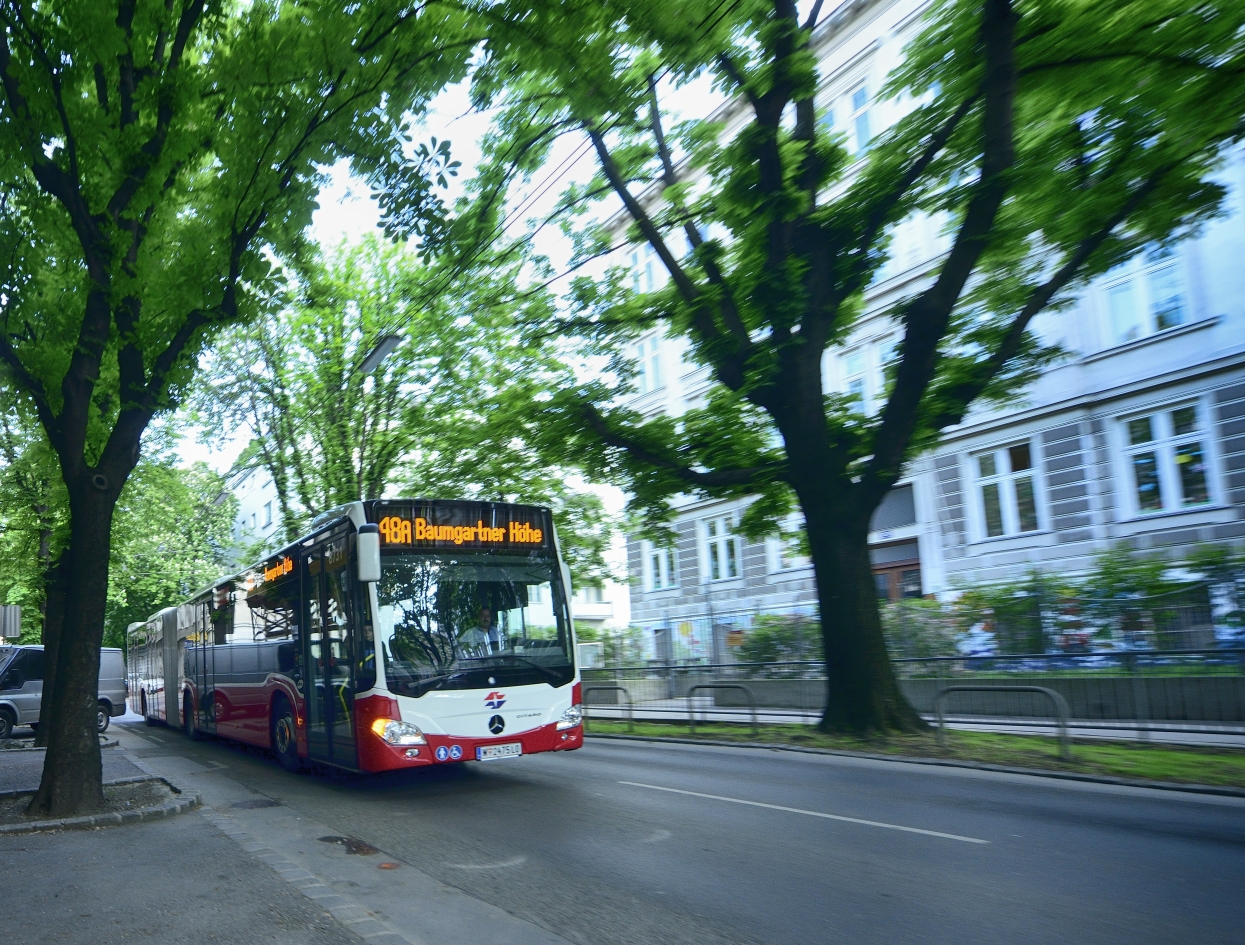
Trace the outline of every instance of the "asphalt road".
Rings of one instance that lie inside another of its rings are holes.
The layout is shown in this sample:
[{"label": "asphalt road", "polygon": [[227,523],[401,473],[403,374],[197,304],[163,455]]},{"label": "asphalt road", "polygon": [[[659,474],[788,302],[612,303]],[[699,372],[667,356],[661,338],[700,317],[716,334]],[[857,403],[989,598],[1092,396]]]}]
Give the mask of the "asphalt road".
[{"label": "asphalt road", "polygon": [[[173,730],[119,726],[122,743],[135,755],[195,781],[219,807],[235,796],[272,798],[280,808],[236,811],[256,839],[273,845],[302,822],[375,845],[385,857],[466,896],[432,907],[447,922],[465,902],[522,920],[550,941],[582,943],[938,943],[1239,943],[1245,923],[1245,806],[1243,800],[786,752],[595,740],[578,752],[371,777],[287,774],[263,753],[222,742],[191,743]],[[392,918],[395,908],[361,872],[351,883],[365,908]],[[288,855],[295,858],[317,844],[290,841]]]}]

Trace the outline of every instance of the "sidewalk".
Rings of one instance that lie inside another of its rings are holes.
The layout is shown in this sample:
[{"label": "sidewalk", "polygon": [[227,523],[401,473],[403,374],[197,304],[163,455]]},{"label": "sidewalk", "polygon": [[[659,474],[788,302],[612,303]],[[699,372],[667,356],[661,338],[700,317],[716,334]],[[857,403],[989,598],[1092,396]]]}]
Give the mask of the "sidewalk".
[{"label": "sidewalk", "polygon": [[[27,945],[127,943],[229,943],[239,945],[361,945],[363,940],[338,924],[329,913],[303,896],[196,812],[160,821],[102,829],[0,836],[0,859],[5,865],[7,908],[3,941]],[[0,790],[37,789],[43,755],[41,751],[0,751]],[[104,749],[105,780],[144,774],[120,748]]]}]

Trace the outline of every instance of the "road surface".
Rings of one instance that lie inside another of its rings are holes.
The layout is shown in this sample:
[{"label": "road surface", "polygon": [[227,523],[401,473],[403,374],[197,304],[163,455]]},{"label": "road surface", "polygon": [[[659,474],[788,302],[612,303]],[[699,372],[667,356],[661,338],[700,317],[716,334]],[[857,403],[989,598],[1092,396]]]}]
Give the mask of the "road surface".
[{"label": "road surface", "polygon": [[[192,743],[176,731],[123,725],[115,730],[131,754],[190,782],[252,837],[313,872],[353,869],[324,881],[351,891],[364,909],[402,929],[411,941],[445,941],[461,913],[465,938],[477,940],[494,923],[499,942],[645,943],[1031,943],[1240,943],[1245,919],[1245,800],[789,752],[594,739],[579,752],[376,776],[286,774],[264,753],[219,741]],[[331,860],[312,835],[324,830],[376,846],[378,855]],[[374,869],[381,859],[408,871],[398,895],[397,876]]]}]

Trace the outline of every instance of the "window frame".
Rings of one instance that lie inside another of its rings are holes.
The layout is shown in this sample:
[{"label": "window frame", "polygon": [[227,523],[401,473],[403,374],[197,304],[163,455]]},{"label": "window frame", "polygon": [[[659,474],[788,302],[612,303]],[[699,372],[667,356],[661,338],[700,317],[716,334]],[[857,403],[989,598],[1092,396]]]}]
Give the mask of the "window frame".
[{"label": "window frame", "polygon": [[[973,499],[978,540],[985,541],[1031,536],[1047,530],[1046,512],[1042,500],[1044,482],[1041,475],[1041,458],[1036,437],[1031,436],[1008,440],[990,447],[968,452],[967,458],[973,491]],[[1029,480],[1033,520],[1033,527],[1025,529],[1016,483],[1022,479]],[[996,487],[1001,532],[991,535],[991,518],[986,499],[987,488]],[[1012,450],[1024,446],[1029,450],[1029,465],[1025,469],[1013,470]],[[991,456],[995,471],[991,474],[983,473],[981,458]]]},{"label": "window frame", "polygon": [[640,339],[635,348],[635,357],[638,365],[637,380],[637,394],[642,396],[653,393],[665,387],[661,361],[661,339],[657,333],[650,333]]},{"label": "window frame", "polygon": [[[1213,423],[1203,398],[1194,396],[1121,414],[1117,417],[1118,435],[1119,484],[1128,496],[1126,508],[1131,518],[1142,520],[1158,516],[1197,512],[1215,507],[1218,503],[1218,482]],[[1184,487],[1177,457],[1179,448],[1195,441],[1200,449],[1205,500],[1185,504],[1183,500]],[[1157,508],[1142,508],[1136,465],[1132,457],[1147,453],[1155,453],[1160,502]],[[1194,429],[1184,434],[1175,433],[1174,415],[1187,407],[1194,410]],[[1151,439],[1133,444],[1131,425],[1143,419],[1150,419]]]},{"label": "window frame", "polygon": [[[715,583],[740,580],[743,576],[742,543],[741,538],[735,530],[738,524],[737,514],[734,510],[705,516],[699,520],[697,528],[701,545],[702,577],[703,583]],[[718,552],[719,576],[713,576],[714,553],[715,547]],[[728,564],[733,558],[727,552],[733,545],[735,573],[730,575]],[[725,531],[719,534],[719,526],[725,527]]]},{"label": "window frame", "polygon": [[[1184,256],[1174,249],[1163,250],[1159,247],[1148,247],[1106,273],[1100,286],[1108,348],[1119,347],[1186,326],[1196,321],[1192,307]],[[1168,270],[1174,275],[1181,312],[1180,321],[1160,326],[1155,293],[1155,276]],[[1117,292],[1125,288],[1132,293],[1138,333],[1131,337],[1124,337],[1119,328],[1113,301]]]},{"label": "window frame", "polygon": [[[871,143],[876,137],[876,131],[870,127],[870,113],[874,104],[869,92],[868,79],[863,77],[849,85],[845,95],[848,131],[852,147],[853,157],[862,158],[867,152]],[[860,139],[860,121],[863,117],[867,139],[862,145]],[[855,98],[863,92],[865,103],[857,108]]]},{"label": "window frame", "polygon": [[790,559],[784,562],[784,554],[798,534],[805,526],[805,521],[802,515],[794,514],[786,518],[779,523],[780,534],[767,538],[768,568],[770,574],[782,574],[812,568],[811,557],[801,554],[792,554],[785,556]]},{"label": "window frame", "polygon": [[648,593],[669,591],[679,587],[679,577],[677,559],[677,549],[673,546],[658,545],[650,540],[644,540],[641,544],[641,568],[643,589]]}]

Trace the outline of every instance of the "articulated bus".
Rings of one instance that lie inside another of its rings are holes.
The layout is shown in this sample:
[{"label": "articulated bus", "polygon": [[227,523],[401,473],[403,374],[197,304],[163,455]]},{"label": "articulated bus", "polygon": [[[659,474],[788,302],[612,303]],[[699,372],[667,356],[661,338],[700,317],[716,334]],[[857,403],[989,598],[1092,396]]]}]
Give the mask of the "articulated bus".
[{"label": "articulated bus", "polygon": [[206,732],[270,749],[292,771],[311,761],[357,771],[374,772],[466,760],[492,760],[583,746],[580,674],[575,664],[569,574],[561,556],[548,508],[464,501],[376,500],[352,503],[322,516],[314,532],[246,570],[220,581],[181,604],[130,627],[130,691],[133,708],[153,724],[180,725],[192,738]]}]

